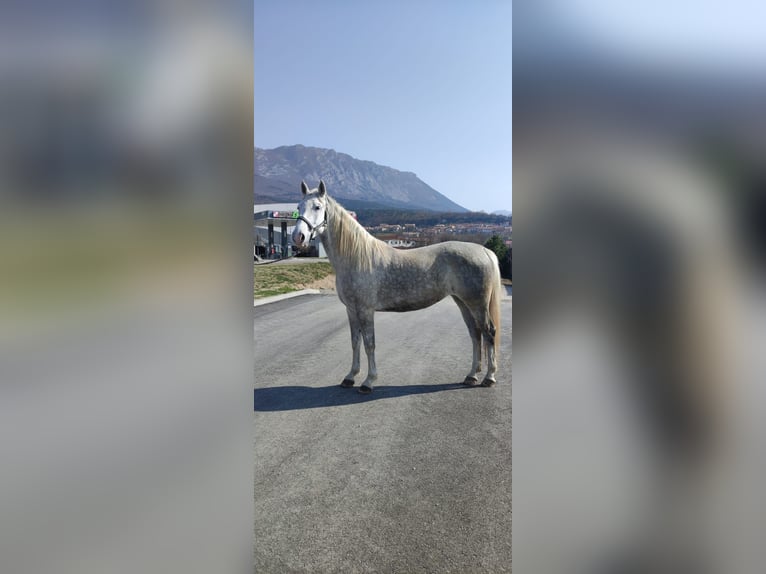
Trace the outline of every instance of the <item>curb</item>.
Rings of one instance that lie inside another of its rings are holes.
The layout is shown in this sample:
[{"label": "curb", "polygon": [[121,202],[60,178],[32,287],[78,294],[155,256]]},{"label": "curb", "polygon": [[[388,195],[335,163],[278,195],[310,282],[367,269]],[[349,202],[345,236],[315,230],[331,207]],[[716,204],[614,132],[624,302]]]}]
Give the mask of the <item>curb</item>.
[{"label": "curb", "polygon": [[316,289],[303,289],[303,290],[286,293],[284,294],[260,298],[254,300],[254,307],[255,307],[271,303],[299,296],[306,295],[320,294],[320,290]]}]

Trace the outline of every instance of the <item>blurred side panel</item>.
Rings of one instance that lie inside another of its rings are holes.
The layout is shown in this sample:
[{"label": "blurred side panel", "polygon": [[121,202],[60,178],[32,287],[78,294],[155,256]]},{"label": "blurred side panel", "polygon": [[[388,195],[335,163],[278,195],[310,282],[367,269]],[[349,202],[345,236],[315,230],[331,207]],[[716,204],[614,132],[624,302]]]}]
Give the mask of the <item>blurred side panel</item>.
[{"label": "blurred side panel", "polygon": [[252,207],[252,3],[232,1],[75,2],[62,3],[10,2],[0,16],[0,459],[0,569],[4,572],[232,572],[252,569],[252,355],[250,230]]},{"label": "blurred side panel", "polygon": [[764,505],[758,487],[766,478],[766,405],[762,371],[766,302],[763,297],[766,208],[766,129],[765,43],[748,22],[753,11],[711,3],[634,5],[584,0],[570,3],[550,1],[515,2],[513,35],[515,245],[513,502],[514,570],[520,573],[761,572]]}]

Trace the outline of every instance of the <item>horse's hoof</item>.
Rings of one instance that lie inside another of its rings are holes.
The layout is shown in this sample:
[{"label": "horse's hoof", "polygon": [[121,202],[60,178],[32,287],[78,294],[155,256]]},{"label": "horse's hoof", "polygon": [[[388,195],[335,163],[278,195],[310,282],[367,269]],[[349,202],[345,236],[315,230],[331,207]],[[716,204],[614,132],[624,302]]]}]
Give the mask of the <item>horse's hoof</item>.
[{"label": "horse's hoof", "polygon": [[344,388],[349,388],[354,386],[354,381],[349,379],[345,379],[341,382],[340,386]]},{"label": "horse's hoof", "polygon": [[359,387],[358,392],[362,394],[368,394],[372,393],[372,388],[363,385]]},{"label": "horse's hoof", "polygon": [[496,384],[496,381],[491,379],[486,378],[482,381],[481,386],[486,387],[490,387]]},{"label": "horse's hoof", "polygon": [[474,377],[467,376],[463,382],[464,385],[471,386],[476,386],[478,383],[478,379]]}]

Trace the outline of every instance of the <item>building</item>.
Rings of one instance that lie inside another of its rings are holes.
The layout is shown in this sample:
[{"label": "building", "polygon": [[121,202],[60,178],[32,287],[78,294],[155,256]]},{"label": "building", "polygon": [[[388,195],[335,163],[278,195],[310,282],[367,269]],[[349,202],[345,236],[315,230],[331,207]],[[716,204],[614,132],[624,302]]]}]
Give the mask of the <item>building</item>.
[{"label": "building", "polygon": [[[291,236],[298,215],[297,203],[283,203],[281,204],[266,204],[254,205],[253,242],[253,249],[254,257],[260,259],[279,259],[288,257],[294,254]],[[324,248],[316,237],[309,244],[308,254],[320,257],[327,257]]]},{"label": "building", "polygon": [[[254,204],[253,243],[254,258],[261,259],[280,259],[295,255],[291,236],[298,216],[297,203],[282,203],[278,204]],[[318,237],[309,242],[308,249],[303,251],[307,256],[320,257],[328,257]],[[349,212],[356,220],[356,212]]]},{"label": "building", "polygon": [[403,239],[395,238],[397,239],[388,239],[387,242],[390,246],[397,248],[410,248],[415,245],[414,241]]}]

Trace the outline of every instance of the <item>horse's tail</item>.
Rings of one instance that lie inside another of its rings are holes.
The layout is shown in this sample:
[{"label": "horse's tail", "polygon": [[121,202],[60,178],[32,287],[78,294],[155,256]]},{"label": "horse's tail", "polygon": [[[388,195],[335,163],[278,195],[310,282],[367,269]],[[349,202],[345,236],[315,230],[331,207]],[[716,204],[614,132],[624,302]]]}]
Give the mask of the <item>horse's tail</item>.
[{"label": "horse's tail", "polygon": [[493,331],[494,350],[497,353],[499,349],[501,320],[500,309],[500,301],[503,289],[500,272],[498,259],[494,253],[488,250],[492,254],[490,258],[493,262],[491,274],[492,278],[489,295],[488,306],[488,312],[491,323],[491,327]]}]

